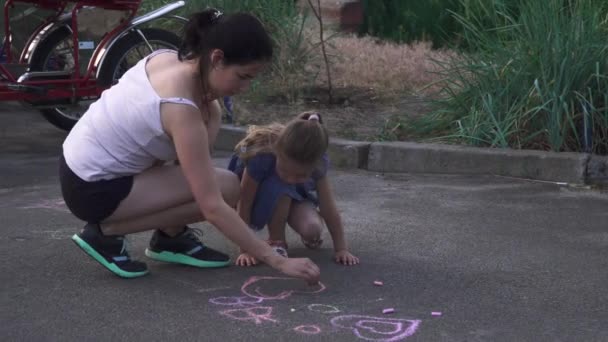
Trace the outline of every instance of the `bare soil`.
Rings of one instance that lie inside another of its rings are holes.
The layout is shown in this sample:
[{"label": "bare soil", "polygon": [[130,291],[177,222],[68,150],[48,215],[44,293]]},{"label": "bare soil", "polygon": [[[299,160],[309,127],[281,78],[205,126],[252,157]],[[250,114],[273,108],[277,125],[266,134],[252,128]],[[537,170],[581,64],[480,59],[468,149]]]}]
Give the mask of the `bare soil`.
[{"label": "bare soil", "polygon": [[[234,99],[235,116],[235,124],[242,126],[253,124],[267,124],[273,122],[286,122],[293,118],[300,112],[308,110],[318,110],[322,115],[326,126],[332,136],[347,139],[365,141],[387,140],[386,133],[408,118],[414,118],[430,112],[432,108],[428,98],[415,95],[404,95],[398,98],[382,98],[367,89],[353,88],[341,88],[333,90],[334,104],[328,104],[327,90],[318,88],[308,92],[310,94],[296,103],[290,103],[284,98],[280,96],[268,97],[262,101],[249,99],[243,97]],[[400,140],[406,140],[407,137],[399,136]]]}]

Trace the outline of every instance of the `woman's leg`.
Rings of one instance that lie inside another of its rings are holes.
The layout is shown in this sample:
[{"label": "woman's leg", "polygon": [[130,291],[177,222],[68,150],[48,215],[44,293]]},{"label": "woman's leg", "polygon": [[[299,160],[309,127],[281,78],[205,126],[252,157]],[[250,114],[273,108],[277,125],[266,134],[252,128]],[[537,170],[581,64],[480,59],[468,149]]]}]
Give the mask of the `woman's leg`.
[{"label": "woman's leg", "polygon": [[[186,224],[200,221],[204,219],[199,207],[194,200],[188,184],[179,166],[169,165],[150,169],[134,177],[134,182],[130,193],[119,205],[113,214],[101,223],[103,233],[109,235],[123,235],[153,229],[161,229],[169,235],[173,235],[180,232]],[[216,178],[225,201],[232,207],[236,206],[240,190],[238,179],[232,172],[216,168]]]},{"label": "woman's leg", "polygon": [[[226,266],[229,262],[228,256],[203,245],[192,229],[183,230],[184,225],[202,220],[203,216],[198,206],[193,200],[193,196],[179,166],[158,166],[150,169],[135,177],[130,193],[119,205],[113,214],[99,225],[87,224],[82,232],[73,236],[75,243],[98,262],[117,275],[130,278],[144,275],[148,272],[146,264],[131,259],[125,247],[123,235],[146,230],[171,228],[165,234],[157,230],[153,235],[146,255],[156,260],[186,264],[199,267],[217,267]],[[229,171],[216,168],[216,177],[225,200],[229,205],[234,206],[238,200],[239,186],[237,177]],[[184,232],[176,236],[177,227]]]},{"label": "woman's leg", "polygon": [[162,231],[169,236],[174,236],[183,231],[185,225],[205,220],[197,203],[193,201],[175,207],[161,210],[152,214],[127,219],[120,221],[115,221],[106,223],[102,222],[101,226],[104,234],[109,235],[125,235],[150,230],[157,229]]},{"label": "woman's leg", "polygon": [[291,208],[288,220],[289,225],[301,236],[303,241],[308,248],[317,248],[322,244],[321,236],[323,225],[323,221],[315,206],[309,201],[303,201],[299,202],[293,202]]}]

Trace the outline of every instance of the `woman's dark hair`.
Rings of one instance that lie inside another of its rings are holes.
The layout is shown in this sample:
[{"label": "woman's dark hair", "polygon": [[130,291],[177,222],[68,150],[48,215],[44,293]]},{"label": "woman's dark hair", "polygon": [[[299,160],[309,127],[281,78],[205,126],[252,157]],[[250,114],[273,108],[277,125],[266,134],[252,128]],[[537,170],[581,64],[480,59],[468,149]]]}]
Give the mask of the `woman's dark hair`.
[{"label": "woman's dark hair", "polygon": [[224,64],[229,65],[244,65],[254,62],[266,62],[272,59],[273,51],[272,40],[261,22],[253,15],[246,13],[237,13],[226,15],[216,9],[210,8],[193,14],[185,28],[183,37],[178,56],[180,60],[190,60],[199,58],[199,67],[204,91],[208,91],[207,77],[210,67],[209,55],[212,50],[218,49],[224,52]]}]

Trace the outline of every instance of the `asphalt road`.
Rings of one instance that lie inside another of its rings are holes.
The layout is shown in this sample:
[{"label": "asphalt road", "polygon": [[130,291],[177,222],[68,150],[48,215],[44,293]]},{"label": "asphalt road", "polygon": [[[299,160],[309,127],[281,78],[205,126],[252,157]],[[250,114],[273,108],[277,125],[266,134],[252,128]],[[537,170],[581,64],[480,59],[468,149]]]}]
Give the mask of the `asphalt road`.
[{"label": "asphalt road", "polygon": [[[57,160],[65,134],[49,124],[36,113],[7,103],[0,104],[0,245],[1,288],[0,335],[3,341],[330,341],[608,341],[608,195],[589,190],[572,189],[551,184],[492,177],[436,175],[382,175],[366,172],[330,171],[332,181],[352,250],[363,262],[357,268],[334,265],[330,243],[320,251],[307,251],[293,234],[289,235],[290,255],[311,257],[322,269],[322,287],[310,288],[299,281],[284,278],[267,266],[202,270],[147,260],[152,274],[139,279],[123,280],[109,273],[79,250],[68,238],[83,225],[64,208],[57,180]],[[211,226],[198,224],[204,231],[207,244],[235,255],[238,250]],[[133,235],[131,239],[132,254],[142,259],[150,232]],[[219,154],[215,160],[221,167],[227,163],[226,154]],[[383,286],[374,286],[373,281],[383,281]],[[394,313],[382,312],[393,307]]]}]

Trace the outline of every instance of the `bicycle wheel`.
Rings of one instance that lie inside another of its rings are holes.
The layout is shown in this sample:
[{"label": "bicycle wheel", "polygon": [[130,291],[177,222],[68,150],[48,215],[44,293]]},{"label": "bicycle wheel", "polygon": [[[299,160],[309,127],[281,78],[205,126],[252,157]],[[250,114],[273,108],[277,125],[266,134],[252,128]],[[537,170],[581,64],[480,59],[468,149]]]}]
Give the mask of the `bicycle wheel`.
[{"label": "bicycle wheel", "polygon": [[162,49],[168,49],[177,50],[181,42],[180,38],[173,33],[162,29],[149,28],[141,30],[150,45],[145,42],[137,32],[131,32],[123,37],[112,47],[100,68],[98,83],[108,87],[116,83],[121,76],[129,69],[146,56],[154,51]]},{"label": "bicycle wheel", "polygon": [[[172,32],[154,28],[140,29],[147,40],[146,43],[137,31],[132,31],[119,39],[108,52],[103,64],[99,66],[99,76],[97,80],[98,85],[103,88],[110,88],[130,68],[152,51],[160,49],[170,49],[177,50],[181,42],[180,38]],[[30,67],[30,71],[51,71],[74,70],[72,34],[68,27],[61,27],[51,33],[43,39],[32,56]],[[36,102],[37,105],[52,106],[40,110],[43,116],[52,124],[59,128],[69,131],[86,111],[91,103],[98,99],[98,96],[78,98],[75,104],[68,99],[46,103]]]}]

